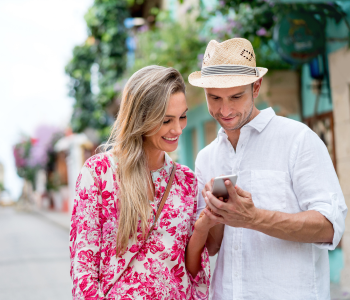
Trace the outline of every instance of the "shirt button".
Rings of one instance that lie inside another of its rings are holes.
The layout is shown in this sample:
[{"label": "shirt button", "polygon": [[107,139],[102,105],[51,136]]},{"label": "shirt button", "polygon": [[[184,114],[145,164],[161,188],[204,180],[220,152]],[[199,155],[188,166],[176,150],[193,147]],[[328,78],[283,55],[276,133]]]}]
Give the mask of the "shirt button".
[{"label": "shirt button", "polygon": [[236,250],[238,250],[238,248],[239,248],[237,244],[234,246],[235,251]]}]

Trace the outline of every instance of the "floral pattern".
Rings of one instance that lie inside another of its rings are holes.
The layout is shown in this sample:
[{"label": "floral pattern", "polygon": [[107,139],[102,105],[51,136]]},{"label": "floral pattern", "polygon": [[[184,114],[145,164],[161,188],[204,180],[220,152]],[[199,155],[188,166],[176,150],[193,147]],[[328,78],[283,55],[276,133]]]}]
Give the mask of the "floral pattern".
[{"label": "floral pattern", "polygon": [[[72,214],[70,238],[71,272],[73,283],[73,299],[114,299],[123,300],[136,299],[163,300],[178,299],[207,299],[208,295],[210,274],[208,253],[205,247],[200,258],[202,268],[194,279],[185,268],[185,250],[193,230],[196,218],[197,200],[197,181],[192,171],[186,167],[176,163],[176,172],[169,195],[156,225],[145,243],[142,238],[140,226],[136,239],[130,239],[127,249],[123,254],[116,257],[116,236],[118,228],[118,200],[118,186],[115,175],[118,164],[111,153],[103,153],[92,157],[86,161],[77,180],[76,187],[76,195]],[[155,188],[155,199],[151,204],[154,214],[165,190],[173,163],[166,153],[165,163],[162,168],[151,173]],[[150,216],[149,227],[151,227],[154,216]]]}]

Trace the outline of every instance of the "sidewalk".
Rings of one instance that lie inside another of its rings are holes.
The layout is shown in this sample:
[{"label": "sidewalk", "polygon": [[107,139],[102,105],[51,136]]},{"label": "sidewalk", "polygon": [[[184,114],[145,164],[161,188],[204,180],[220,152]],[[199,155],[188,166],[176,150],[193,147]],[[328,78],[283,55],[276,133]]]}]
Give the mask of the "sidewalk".
[{"label": "sidewalk", "polygon": [[53,211],[48,210],[40,209],[34,206],[30,207],[30,211],[39,215],[44,218],[48,221],[54,224],[63,228],[68,231],[70,230],[70,225],[71,215],[70,213],[66,213]]}]

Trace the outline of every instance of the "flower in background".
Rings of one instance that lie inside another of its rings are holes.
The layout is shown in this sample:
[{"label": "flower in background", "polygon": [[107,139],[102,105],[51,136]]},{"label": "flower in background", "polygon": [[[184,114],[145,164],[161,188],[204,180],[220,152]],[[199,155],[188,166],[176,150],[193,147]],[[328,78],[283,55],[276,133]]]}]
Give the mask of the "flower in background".
[{"label": "flower in background", "polygon": [[263,28],[261,28],[257,31],[256,32],[257,35],[260,36],[266,36],[267,32],[265,28],[261,27]]},{"label": "flower in background", "polygon": [[35,134],[35,138],[36,142],[32,146],[28,162],[28,165],[32,167],[38,166],[39,167],[43,167],[47,164],[49,151],[52,151],[53,146],[52,143],[54,138],[60,131],[58,128],[50,126],[44,125],[40,125],[36,130]]},{"label": "flower in background", "polygon": [[42,168],[46,168],[48,163],[49,155],[53,150],[53,147],[55,143],[62,134],[60,130],[55,127],[43,125],[38,127],[35,133],[35,138],[24,136],[21,141],[14,146],[13,151],[17,172],[19,176],[26,179],[30,181],[34,184],[35,178],[36,173],[38,169]]},{"label": "flower in background", "polygon": [[204,54],[198,54],[197,58],[198,60],[198,67],[201,68],[202,67],[202,63],[204,56]]},{"label": "flower in background", "polygon": [[144,25],[138,28],[138,32],[142,33],[148,31],[149,29],[148,25]]}]

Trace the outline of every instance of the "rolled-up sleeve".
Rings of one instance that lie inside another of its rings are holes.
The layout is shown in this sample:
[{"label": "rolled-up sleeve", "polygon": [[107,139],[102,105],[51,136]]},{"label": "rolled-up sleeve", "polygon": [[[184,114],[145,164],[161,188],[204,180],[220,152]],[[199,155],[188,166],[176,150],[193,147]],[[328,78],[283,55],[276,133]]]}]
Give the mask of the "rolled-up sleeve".
[{"label": "rolled-up sleeve", "polygon": [[322,140],[311,130],[306,129],[299,135],[291,156],[292,174],[293,189],[298,199],[299,204],[302,211],[314,210],[319,212],[329,220],[333,224],[334,234],[332,243],[314,243],[319,248],[332,250],[336,248],[344,232],[345,226],[345,219],[347,212],[345,201],[339,182],[338,178],[328,151]]}]

